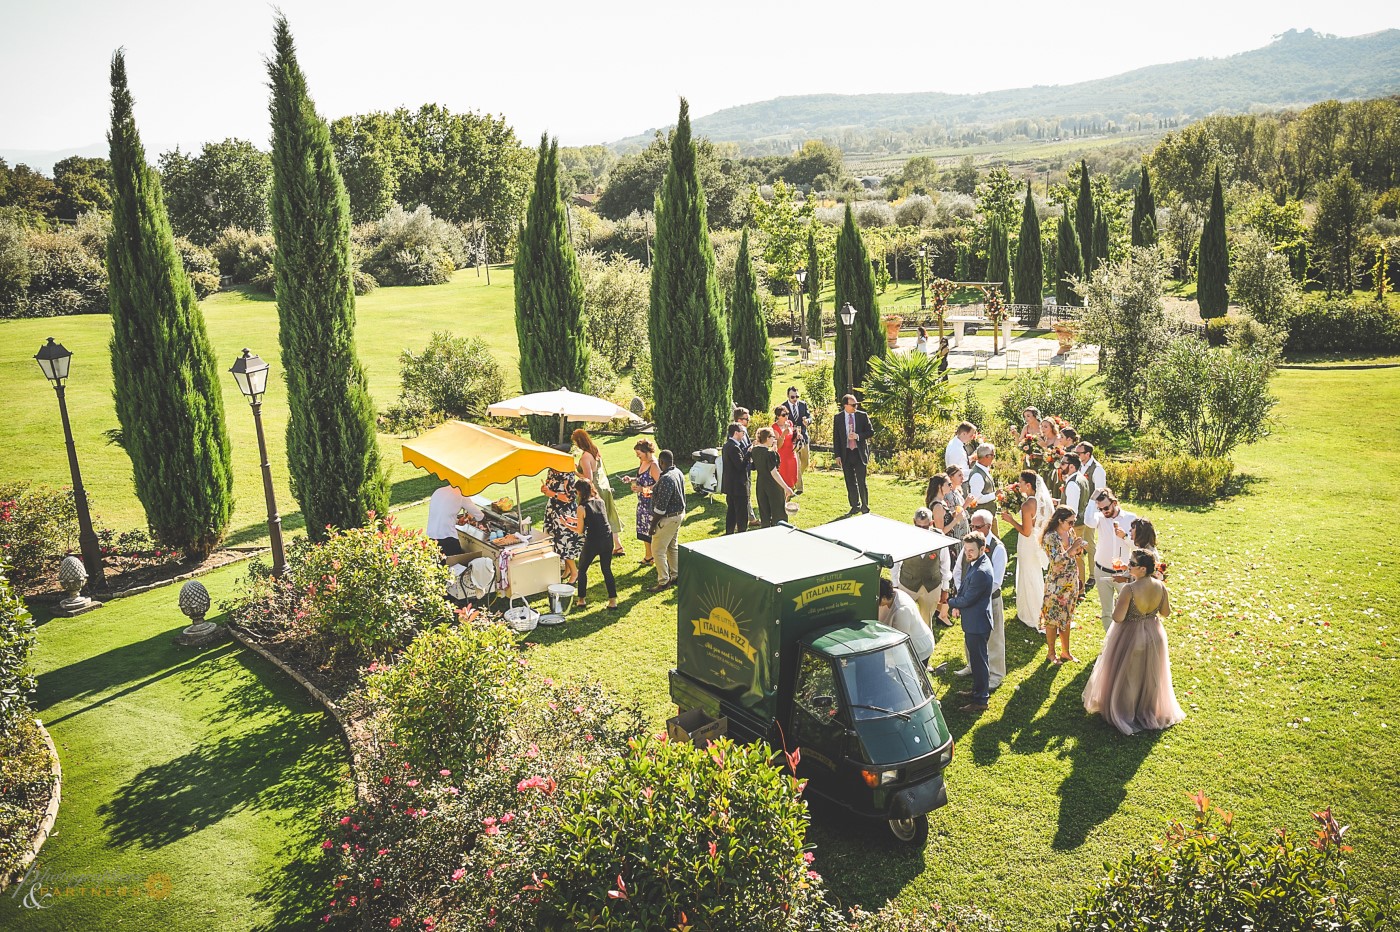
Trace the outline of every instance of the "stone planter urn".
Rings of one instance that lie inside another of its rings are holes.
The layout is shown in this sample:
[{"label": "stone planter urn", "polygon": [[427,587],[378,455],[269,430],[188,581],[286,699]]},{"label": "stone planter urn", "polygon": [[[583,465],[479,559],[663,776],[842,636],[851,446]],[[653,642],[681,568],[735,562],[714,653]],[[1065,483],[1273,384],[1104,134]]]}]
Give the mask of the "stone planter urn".
[{"label": "stone planter urn", "polygon": [[179,593],[178,602],[181,612],[191,619],[191,625],[184,629],[175,642],[185,646],[202,646],[222,639],[225,631],[218,625],[204,619],[211,604],[211,598],[205,586],[197,580],[190,580],[184,584]]},{"label": "stone planter urn", "polygon": [[902,317],[898,315],[891,315],[884,318],[887,346],[892,349],[897,348],[900,329],[902,325]]},{"label": "stone planter urn", "polygon": [[63,559],[58,570],[58,579],[66,597],[59,602],[58,611],[65,616],[72,617],[101,607],[102,603],[93,600],[81,594],[81,590],[87,584],[88,574],[83,562],[78,557],[70,555]]},{"label": "stone planter urn", "polygon": [[1064,323],[1055,323],[1052,328],[1058,341],[1060,355],[1064,355],[1072,350],[1077,340],[1078,330],[1076,325]]}]

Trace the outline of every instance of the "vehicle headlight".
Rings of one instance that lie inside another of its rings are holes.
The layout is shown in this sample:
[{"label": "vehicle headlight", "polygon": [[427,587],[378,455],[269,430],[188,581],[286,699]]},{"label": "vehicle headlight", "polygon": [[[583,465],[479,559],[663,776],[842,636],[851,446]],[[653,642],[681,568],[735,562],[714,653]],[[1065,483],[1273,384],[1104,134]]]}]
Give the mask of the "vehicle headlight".
[{"label": "vehicle headlight", "polygon": [[900,779],[900,771],[897,769],[888,770],[882,771],[880,775],[880,785],[886,785],[898,782]]}]

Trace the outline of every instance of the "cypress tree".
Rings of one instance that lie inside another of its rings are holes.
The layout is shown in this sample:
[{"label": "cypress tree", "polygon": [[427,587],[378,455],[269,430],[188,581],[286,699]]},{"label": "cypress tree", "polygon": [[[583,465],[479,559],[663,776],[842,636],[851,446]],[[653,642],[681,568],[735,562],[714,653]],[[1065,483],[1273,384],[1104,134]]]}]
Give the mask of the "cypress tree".
[{"label": "cypress tree", "polygon": [[1010,274],[1010,251],[1007,231],[1000,220],[993,218],[989,225],[989,246],[987,280],[998,284],[1003,302],[1011,301]]},{"label": "cypress tree", "polygon": [[1140,183],[1135,192],[1133,213],[1131,220],[1131,245],[1136,247],[1156,245],[1157,240],[1157,232],[1155,216],[1155,200],[1151,187],[1148,165],[1145,160],[1141,166]]},{"label": "cypress tree", "polygon": [[1198,255],[1198,273],[1197,296],[1201,317],[1205,319],[1221,317],[1226,313],[1228,302],[1227,284],[1229,259],[1225,228],[1225,212],[1219,167],[1215,172],[1210,209],[1201,236]]},{"label": "cypress tree", "polygon": [[[541,136],[534,185],[520,231],[515,267],[515,320],[519,345],[521,387],[525,393],[551,391],[561,387],[580,392],[588,392],[588,352],[584,331],[584,290],[575,253],[568,232],[568,222],[558,178],[558,141]],[[538,416],[529,418],[531,435],[537,442],[550,443],[558,439],[559,418]]]},{"label": "cypress tree", "polygon": [[735,268],[735,282],[729,312],[729,338],[733,353],[733,402],[756,412],[767,411],[772,397],[773,357],[767,341],[767,332],[757,278],[750,259],[748,229],[744,228]]},{"label": "cypress tree", "polygon": [[1091,269],[1096,270],[1109,261],[1108,219],[1101,209],[1096,209],[1093,231],[1093,249],[1094,263]]},{"label": "cypress tree", "polygon": [[820,300],[821,288],[820,265],[814,231],[809,229],[807,241],[807,263],[805,289],[807,302],[806,313],[806,326],[808,338],[817,340],[819,345],[824,345],[823,321]]},{"label": "cypress tree", "polygon": [[315,111],[285,17],[278,16],[275,28],[275,54],[270,63],[273,183],[270,204],[275,242],[275,290],[279,314],[281,353],[288,399],[287,452],[292,491],[301,507],[308,533],[314,541],[324,538],[328,525],[340,528],[362,526],[369,512],[384,513],[388,503],[387,477],[380,465],[374,407],[354,343],[355,308],[350,247],[350,207],[346,190],[337,167],[326,123]]},{"label": "cypress tree", "polygon": [[1093,253],[1093,225],[1096,212],[1092,193],[1090,174],[1086,160],[1081,160],[1081,174],[1075,214],[1076,234],[1081,249],[1080,267],[1086,277],[1094,269]]},{"label": "cypress tree", "polygon": [[110,347],[115,403],[124,448],[132,460],[134,485],[151,530],[161,542],[197,559],[208,555],[224,536],[232,509],[231,447],[226,429],[218,366],[193,289],[176,247],[158,175],[148,164],[134,119],[123,51],[117,50],[111,61],[112,108],[109,138],[113,193],[112,230],[107,245],[110,302],[113,330]]},{"label": "cypress tree", "polygon": [[715,272],[714,255],[707,224],[706,196],[698,176],[696,145],[692,141],[687,101],[682,97],[677,125],[671,137],[670,161],[655,201],[656,227],[648,324],[654,371],[654,409],[659,443],[682,457],[697,449],[715,446],[730,421],[734,362],[726,331],[723,304]]},{"label": "cypress tree", "polygon": [[873,271],[865,244],[853,216],[851,206],[848,201],[843,225],[836,242],[835,294],[834,298],[838,321],[835,345],[834,386],[837,398],[847,392],[846,349],[846,332],[839,319],[840,310],[848,302],[856,311],[856,318],[851,330],[851,357],[854,386],[862,385],[872,357],[884,357],[887,349],[882,327]]},{"label": "cypress tree", "polygon": [[1042,249],[1041,231],[1031,187],[1028,181],[1016,256],[1014,303],[1031,307],[1031,326],[1038,326],[1042,301],[1044,260]]},{"label": "cypress tree", "polygon": [[1082,255],[1072,217],[1067,208],[1057,224],[1057,237],[1056,244],[1057,264],[1055,289],[1057,304],[1062,307],[1067,306],[1081,306],[1081,300],[1071,280],[1084,277],[1081,263]]}]

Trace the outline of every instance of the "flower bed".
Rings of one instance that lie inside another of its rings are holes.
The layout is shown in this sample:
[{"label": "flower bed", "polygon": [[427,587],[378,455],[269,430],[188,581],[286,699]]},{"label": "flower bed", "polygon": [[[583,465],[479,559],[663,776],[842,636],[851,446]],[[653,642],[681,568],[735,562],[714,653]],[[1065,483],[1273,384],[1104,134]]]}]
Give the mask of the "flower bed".
[{"label": "flower bed", "polygon": [[47,834],[44,823],[48,822],[59,784],[58,768],[44,731],[33,719],[21,718],[9,729],[0,733],[0,890],[23,871],[36,846]]}]

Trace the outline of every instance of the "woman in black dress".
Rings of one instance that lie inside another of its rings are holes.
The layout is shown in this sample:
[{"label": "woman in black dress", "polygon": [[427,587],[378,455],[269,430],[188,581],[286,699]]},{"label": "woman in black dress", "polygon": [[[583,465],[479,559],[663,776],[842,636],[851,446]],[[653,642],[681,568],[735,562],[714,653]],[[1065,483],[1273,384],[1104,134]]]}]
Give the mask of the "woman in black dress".
[{"label": "woman in black dress", "polygon": [[617,609],[617,596],[616,585],[611,565],[613,556],[613,532],[607,516],[606,504],[595,492],[592,482],[580,478],[574,483],[577,502],[576,514],[568,519],[572,530],[583,537],[583,543],[577,578],[578,594],[576,606],[587,607],[587,572],[594,559],[598,559],[609,597],[607,608],[611,610]]}]

